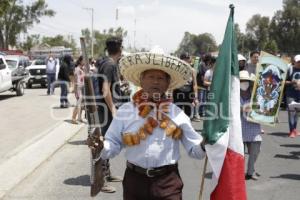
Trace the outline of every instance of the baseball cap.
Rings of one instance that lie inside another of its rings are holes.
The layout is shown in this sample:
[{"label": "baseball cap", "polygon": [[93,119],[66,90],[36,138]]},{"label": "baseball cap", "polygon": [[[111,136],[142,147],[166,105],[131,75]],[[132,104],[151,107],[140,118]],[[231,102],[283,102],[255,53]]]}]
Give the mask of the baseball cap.
[{"label": "baseball cap", "polygon": [[246,59],[243,55],[239,54],[238,55],[238,61],[244,61],[242,60],[246,61]]}]

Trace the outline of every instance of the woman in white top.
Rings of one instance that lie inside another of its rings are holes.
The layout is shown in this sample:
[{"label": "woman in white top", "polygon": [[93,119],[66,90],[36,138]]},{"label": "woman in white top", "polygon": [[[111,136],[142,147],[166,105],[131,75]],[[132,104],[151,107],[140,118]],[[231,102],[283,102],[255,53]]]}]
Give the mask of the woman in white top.
[{"label": "woman in white top", "polygon": [[82,111],[82,105],[83,95],[84,77],[84,64],[83,57],[81,56],[77,59],[75,71],[74,73],[75,79],[75,88],[74,88],[76,100],[77,100],[76,105],[73,111],[72,118],[72,123],[77,124],[79,123],[76,121],[76,117],[79,122],[82,122],[82,117],[81,119]]},{"label": "woman in white top", "polygon": [[210,68],[205,72],[204,79],[204,83],[203,81],[204,86],[207,86],[209,92],[210,88],[212,82],[214,69],[216,61],[216,58],[212,57],[210,64],[211,68]]}]

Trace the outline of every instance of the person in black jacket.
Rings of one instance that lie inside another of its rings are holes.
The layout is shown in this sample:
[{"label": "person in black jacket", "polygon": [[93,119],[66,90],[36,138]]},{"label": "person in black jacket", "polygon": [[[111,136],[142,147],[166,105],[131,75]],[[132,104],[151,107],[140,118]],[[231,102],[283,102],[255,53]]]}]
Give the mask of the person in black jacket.
[{"label": "person in black jacket", "polygon": [[69,71],[72,59],[73,58],[69,55],[65,55],[62,60],[59,71],[58,75],[58,79],[60,83],[61,89],[60,106],[62,108],[68,108],[69,104],[69,102],[67,98],[68,92],[68,86],[70,81],[69,76]]}]

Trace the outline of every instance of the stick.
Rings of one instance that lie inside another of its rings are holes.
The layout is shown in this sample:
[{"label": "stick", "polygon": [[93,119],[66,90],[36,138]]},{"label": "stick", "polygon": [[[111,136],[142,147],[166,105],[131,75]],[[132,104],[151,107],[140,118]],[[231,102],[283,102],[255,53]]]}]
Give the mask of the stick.
[{"label": "stick", "polygon": [[199,196],[199,200],[202,200],[203,199],[203,195],[204,187],[205,176],[207,165],[208,158],[206,154],[205,159],[205,161],[203,170],[201,180],[200,191]]}]

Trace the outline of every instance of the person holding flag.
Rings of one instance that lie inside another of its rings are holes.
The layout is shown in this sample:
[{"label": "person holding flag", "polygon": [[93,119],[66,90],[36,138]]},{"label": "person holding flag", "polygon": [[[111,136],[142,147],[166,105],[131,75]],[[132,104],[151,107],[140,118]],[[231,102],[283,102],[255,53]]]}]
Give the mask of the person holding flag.
[{"label": "person holding flag", "polygon": [[125,149],[125,157],[127,161],[127,166],[123,181],[123,200],[139,200],[143,199],[156,200],[160,199],[167,200],[177,200],[182,199],[182,195],[183,183],[180,176],[178,168],[178,161],[180,157],[179,147],[181,142],[190,157],[198,159],[203,159],[205,155],[202,137],[193,128],[189,117],[180,108],[176,106],[168,96],[166,92],[184,85],[192,75],[193,70],[189,64],[175,57],[157,53],[145,52],[147,53],[137,53],[124,56],[120,61],[120,70],[125,79],[142,88],[134,94],[132,101],[124,104],[118,109],[106,133],[103,148],[101,155],[101,159],[109,159],[114,157],[120,153],[122,149]]},{"label": "person holding flag", "polygon": [[228,21],[223,42],[220,49],[214,72],[213,80],[210,88],[210,92],[206,112],[206,119],[204,122],[203,136],[207,143],[205,147],[208,159],[213,171],[212,181],[213,189],[210,193],[210,200],[247,200],[245,181],[244,168],[244,153],[240,115],[240,90],[239,71],[236,39],[234,27],[234,6],[230,4],[230,15]]}]

